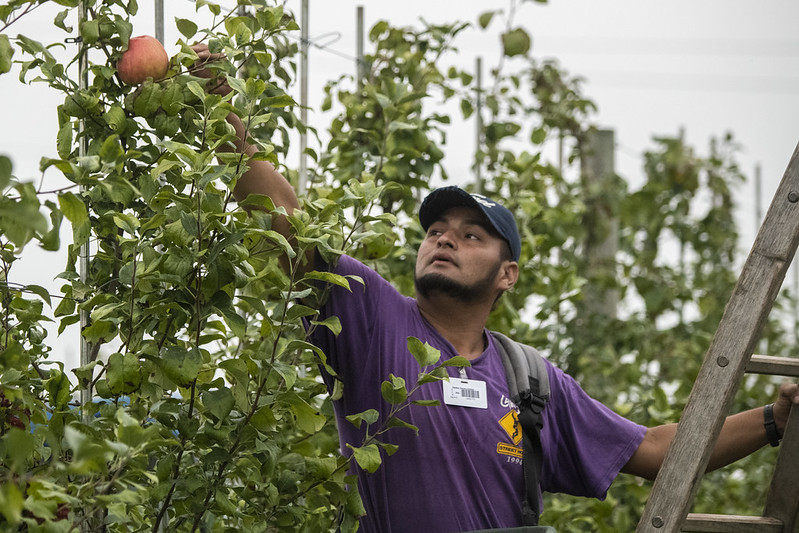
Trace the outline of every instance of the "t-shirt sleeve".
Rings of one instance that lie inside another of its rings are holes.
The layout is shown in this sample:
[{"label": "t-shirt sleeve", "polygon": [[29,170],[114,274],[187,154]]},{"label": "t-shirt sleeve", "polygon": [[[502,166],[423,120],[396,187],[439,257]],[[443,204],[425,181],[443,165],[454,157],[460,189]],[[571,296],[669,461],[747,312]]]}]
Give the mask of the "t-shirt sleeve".
[{"label": "t-shirt sleeve", "polygon": [[[350,290],[336,285],[330,285],[329,291],[320,310],[320,320],[333,316],[337,317],[345,331],[338,338],[327,327],[316,327],[311,333],[308,339],[325,353],[328,365],[338,373],[348,374],[347,366],[350,358],[345,355],[365,346],[376,328],[382,300],[388,299],[397,294],[390,284],[369,267],[348,256],[341,256],[336,266],[329,270],[333,273],[348,277]],[[352,344],[356,338],[362,344],[356,347]]]},{"label": "t-shirt sleeve", "polygon": [[541,484],[543,491],[604,499],[610,485],[641,443],[646,431],[645,427],[625,419],[588,395],[574,379],[548,363],[548,374],[550,381],[550,399],[544,411],[544,426],[541,434],[544,457]]}]

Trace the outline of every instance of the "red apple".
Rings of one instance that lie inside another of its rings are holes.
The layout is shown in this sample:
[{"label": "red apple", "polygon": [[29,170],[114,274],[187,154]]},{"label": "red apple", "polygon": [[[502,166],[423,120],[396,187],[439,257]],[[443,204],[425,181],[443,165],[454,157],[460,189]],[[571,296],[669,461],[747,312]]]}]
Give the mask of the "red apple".
[{"label": "red apple", "polygon": [[130,38],[128,48],[122,55],[117,64],[117,70],[122,81],[130,85],[138,85],[148,78],[158,81],[165,76],[169,67],[169,58],[162,44],[152,36],[144,35]]}]

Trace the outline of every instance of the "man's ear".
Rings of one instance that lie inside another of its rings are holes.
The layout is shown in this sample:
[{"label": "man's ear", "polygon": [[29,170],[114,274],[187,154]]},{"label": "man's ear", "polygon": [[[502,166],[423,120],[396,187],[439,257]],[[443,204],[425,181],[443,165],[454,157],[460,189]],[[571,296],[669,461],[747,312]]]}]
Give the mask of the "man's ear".
[{"label": "man's ear", "polygon": [[511,290],[518,280],[519,270],[518,263],[515,261],[504,261],[500,269],[500,278],[499,282],[501,291]]}]

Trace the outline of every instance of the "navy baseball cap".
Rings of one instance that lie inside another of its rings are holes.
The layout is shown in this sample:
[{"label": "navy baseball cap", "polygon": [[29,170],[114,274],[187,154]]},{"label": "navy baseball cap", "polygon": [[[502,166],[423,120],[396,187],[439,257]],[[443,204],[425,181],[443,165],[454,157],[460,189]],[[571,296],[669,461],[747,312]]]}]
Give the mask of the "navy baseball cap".
[{"label": "navy baseball cap", "polygon": [[491,225],[508,244],[514,261],[519,261],[521,249],[521,242],[519,232],[513,214],[506,208],[500,204],[482,195],[468,192],[457,186],[446,186],[432,191],[423,201],[419,211],[419,219],[422,226],[425,231],[447,210],[454,207],[466,207],[477,208],[484,213]]}]

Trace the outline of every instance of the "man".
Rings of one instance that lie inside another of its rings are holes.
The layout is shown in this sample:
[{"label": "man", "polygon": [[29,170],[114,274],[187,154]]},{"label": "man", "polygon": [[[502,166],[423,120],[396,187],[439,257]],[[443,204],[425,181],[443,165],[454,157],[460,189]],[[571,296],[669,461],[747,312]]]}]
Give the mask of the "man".
[{"label": "man", "polygon": [[[452,186],[433,191],[420,206],[419,218],[426,235],[419,249],[415,269],[416,299],[403,296],[373,270],[345,255],[332,269],[336,274],[360,276],[365,284],[353,284],[351,292],[335,286],[321,311],[323,316],[338,316],[343,328],[338,337],[320,327],[310,339],[324,350],[343,387],[343,396],[334,402],[343,453],[351,453],[347,445],[361,446],[367,427],[355,428],[344,417],[375,408],[384,422],[391,408],[381,397],[380,383],[392,373],[414,384],[419,371],[417,362],[408,351],[407,338],[416,337],[440,350],[444,359],[459,355],[472,362],[464,372],[449,367],[450,377],[463,377],[485,394],[486,402],[478,405],[454,405],[441,382],[421,386],[414,400],[440,400],[440,407],[411,406],[401,417],[420,431],[398,428],[386,434],[384,440],[398,445],[398,450],[372,475],[357,468],[359,488],[367,513],[360,523],[364,532],[456,532],[521,525],[522,473],[519,434],[503,368],[493,340],[484,327],[496,299],[517,282],[520,240],[514,217],[506,208],[489,199]],[[540,490],[601,498],[620,471],[654,479],[676,430],[676,425],[646,428],[626,420],[586,395],[574,380],[547,363],[551,392],[541,436],[544,459]],[[710,461],[709,469],[717,468],[749,454],[768,443],[762,407],[728,417]],[[251,194],[265,194],[289,213],[299,205],[291,185],[268,162],[252,161],[233,192],[239,201]],[[799,386],[784,385],[773,408],[778,430],[784,428],[792,403],[799,403]],[[244,142],[244,127],[233,114],[228,118],[240,137],[236,149],[252,155],[256,149]],[[273,227],[290,239],[290,228],[285,220],[276,220]],[[211,57],[203,47],[198,48],[201,59]],[[309,265],[319,260],[312,252]]]}]

